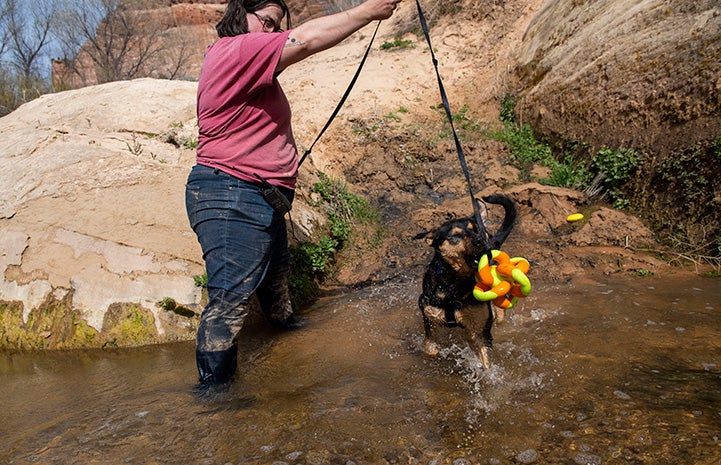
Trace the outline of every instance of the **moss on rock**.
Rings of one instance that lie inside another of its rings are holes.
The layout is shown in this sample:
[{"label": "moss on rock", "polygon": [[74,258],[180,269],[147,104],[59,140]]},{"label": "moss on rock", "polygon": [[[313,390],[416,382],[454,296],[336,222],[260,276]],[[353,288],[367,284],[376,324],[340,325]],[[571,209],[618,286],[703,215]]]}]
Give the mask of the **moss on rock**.
[{"label": "moss on rock", "polygon": [[23,306],[21,302],[0,302],[0,349],[13,349],[28,350],[81,348],[98,346],[98,333],[83,320],[79,312],[71,309],[71,295],[59,300],[50,296],[37,308],[32,310],[28,316],[26,323],[23,319]]},{"label": "moss on rock", "polygon": [[103,346],[136,346],[154,343],[158,343],[158,333],[152,312],[135,304],[123,303],[118,303],[110,306],[108,311],[105,316],[102,333]]},{"label": "moss on rock", "polygon": [[35,349],[43,347],[42,338],[38,335],[28,331],[22,317],[23,306],[21,302],[4,302],[0,304],[0,349]]}]

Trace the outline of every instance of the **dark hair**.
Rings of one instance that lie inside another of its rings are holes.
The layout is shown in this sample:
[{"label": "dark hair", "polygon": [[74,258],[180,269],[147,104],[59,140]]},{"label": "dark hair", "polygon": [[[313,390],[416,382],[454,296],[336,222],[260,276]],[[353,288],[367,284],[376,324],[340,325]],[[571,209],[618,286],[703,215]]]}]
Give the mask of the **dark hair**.
[{"label": "dark hair", "polygon": [[229,0],[226,10],[221,20],[215,27],[219,37],[230,37],[248,33],[247,15],[265,7],[270,4],[274,4],[280,7],[283,13],[286,18],[287,28],[291,27],[290,13],[284,0]]}]

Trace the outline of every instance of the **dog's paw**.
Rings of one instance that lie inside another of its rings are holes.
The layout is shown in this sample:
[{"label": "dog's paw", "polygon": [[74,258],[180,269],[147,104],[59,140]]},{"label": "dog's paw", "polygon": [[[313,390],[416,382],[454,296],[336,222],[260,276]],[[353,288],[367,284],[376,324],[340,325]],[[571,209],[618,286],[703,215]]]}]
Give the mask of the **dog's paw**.
[{"label": "dog's paw", "polygon": [[434,342],[427,339],[424,342],[423,349],[426,355],[433,357],[437,357],[439,355],[440,351],[437,344]]},{"label": "dog's paw", "polygon": [[479,357],[482,365],[485,370],[489,370],[491,368],[490,355],[490,348],[485,346],[482,346],[479,351]]}]

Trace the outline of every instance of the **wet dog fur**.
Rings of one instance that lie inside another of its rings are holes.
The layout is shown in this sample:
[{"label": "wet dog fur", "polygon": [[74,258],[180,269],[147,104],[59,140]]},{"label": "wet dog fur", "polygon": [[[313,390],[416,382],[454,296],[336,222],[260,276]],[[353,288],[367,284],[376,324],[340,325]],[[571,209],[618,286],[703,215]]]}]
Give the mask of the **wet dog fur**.
[{"label": "wet dog fur", "polygon": [[[452,220],[431,231],[419,234],[416,238],[424,237],[434,251],[433,256],[426,270],[418,303],[423,319],[425,335],[424,346],[425,353],[435,357],[439,352],[438,344],[434,337],[438,326],[458,327],[464,332],[464,338],[476,353],[486,369],[490,367],[490,356],[489,352],[492,347],[492,337],[491,332],[494,321],[500,321],[503,317],[502,311],[487,303],[477,301],[472,295],[478,261],[486,251],[473,216]],[[489,240],[492,249],[499,249],[514,227],[517,216],[517,209],[512,199],[504,195],[497,194],[482,198],[486,203],[502,205],[505,216],[500,228]],[[479,208],[484,211],[483,205],[479,203]]]}]

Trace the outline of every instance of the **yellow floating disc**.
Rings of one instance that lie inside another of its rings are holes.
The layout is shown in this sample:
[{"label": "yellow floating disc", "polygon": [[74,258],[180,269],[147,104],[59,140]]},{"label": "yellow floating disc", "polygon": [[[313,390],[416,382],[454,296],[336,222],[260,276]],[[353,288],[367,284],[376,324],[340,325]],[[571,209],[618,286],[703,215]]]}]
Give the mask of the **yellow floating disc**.
[{"label": "yellow floating disc", "polygon": [[567,219],[568,222],[573,222],[581,220],[584,218],[584,215],[580,213],[576,213],[568,216]]}]

